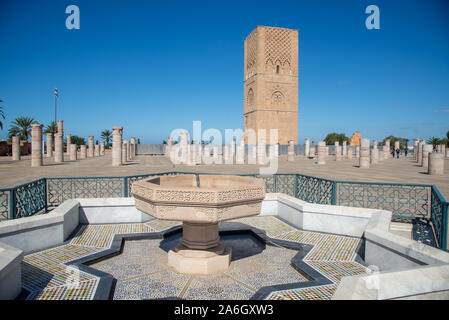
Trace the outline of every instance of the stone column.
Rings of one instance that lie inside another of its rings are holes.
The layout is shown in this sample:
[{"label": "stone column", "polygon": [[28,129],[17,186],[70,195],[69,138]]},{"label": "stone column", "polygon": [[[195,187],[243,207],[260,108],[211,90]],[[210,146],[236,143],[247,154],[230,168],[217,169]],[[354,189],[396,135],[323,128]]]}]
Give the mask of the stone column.
[{"label": "stone column", "polygon": [[51,133],[47,133],[47,147],[46,145],[47,153],[47,157],[53,157],[53,134]]},{"label": "stone column", "polygon": [[419,166],[422,166],[422,160],[423,148],[424,144],[421,140],[418,144],[417,161]]},{"label": "stone column", "polygon": [[329,155],[329,146],[326,146],[326,157],[330,156]]},{"label": "stone column", "polygon": [[88,157],[94,157],[94,136],[89,136],[88,139]]},{"label": "stone column", "polygon": [[184,164],[186,164],[189,162],[190,150],[190,145],[188,142],[188,132],[186,131],[182,131],[180,135],[180,146],[181,158],[180,162]]},{"label": "stone column", "polygon": [[317,164],[325,164],[326,154],[326,143],[323,141],[319,141],[318,143],[317,160]]},{"label": "stone column", "polygon": [[128,157],[127,153],[128,149],[128,142],[127,140],[123,140],[122,147],[122,162],[123,164],[127,162]]},{"label": "stone column", "polygon": [[353,157],[353,151],[352,149],[348,147],[347,150],[347,159],[352,159]]},{"label": "stone column", "polygon": [[307,138],[305,140],[305,156],[308,157],[309,157],[310,153],[310,140],[311,139]]},{"label": "stone column", "polygon": [[100,156],[104,156],[105,154],[105,143],[106,142],[102,141],[100,143]]},{"label": "stone column", "polygon": [[42,146],[42,129],[43,125],[41,124],[31,124],[32,147],[31,162],[31,167],[38,167],[43,165]]},{"label": "stone column", "polygon": [[335,143],[335,161],[341,161],[341,149],[339,145],[339,143],[337,140]]},{"label": "stone column", "polygon": [[371,150],[371,164],[377,164],[379,161],[379,151],[377,147],[378,145],[377,140],[373,140],[373,148]]},{"label": "stone column", "polygon": [[445,153],[446,158],[448,158],[449,160],[449,150],[446,150]]},{"label": "stone column", "polygon": [[99,157],[100,155],[100,146],[99,144],[95,144],[94,149],[94,155],[95,157]]},{"label": "stone column", "polygon": [[390,151],[391,151],[390,144],[390,139],[387,139],[385,142],[385,148],[384,152],[386,152],[386,157],[384,158],[388,159],[392,157]]},{"label": "stone column", "polygon": [[419,140],[417,139],[413,139],[413,158],[416,162],[417,160],[417,151]]},{"label": "stone column", "polygon": [[213,149],[213,157],[214,163],[219,164],[223,163],[222,162],[222,159],[220,162],[219,157],[218,150],[218,146],[213,146],[212,151]]},{"label": "stone column", "polygon": [[235,162],[234,158],[235,160],[236,148],[236,142],[235,138],[232,138],[231,145],[231,154],[232,164],[234,164]]},{"label": "stone column", "polygon": [[[170,137],[168,137],[167,146],[166,144],[165,152],[165,156],[169,157],[171,152],[172,142],[172,138]],[[131,144],[132,146],[136,143],[132,140],[134,139],[132,136],[131,140]]]},{"label": "stone column", "polygon": [[[132,146],[131,150],[132,158],[135,158],[136,156],[136,139],[135,137],[131,137],[131,146]],[[171,150],[172,144],[172,137],[168,138],[169,144],[169,151]],[[168,156],[170,156],[170,153],[168,153]]]},{"label": "stone column", "polygon": [[62,134],[64,133],[63,128],[63,120],[58,120],[58,123],[57,132]]},{"label": "stone column", "polygon": [[127,160],[130,161],[131,161],[132,157],[131,154],[131,150],[130,143],[128,140],[126,145],[127,149]]},{"label": "stone column", "polygon": [[400,147],[400,141],[398,140],[396,141],[395,142],[395,148],[394,146],[395,150],[395,152],[397,148],[398,150]]},{"label": "stone column", "polygon": [[71,161],[76,161],[77,159],[77,145],[75,144],[70,144],[69,147],[70,150],[69,155]]},{"label": "stone column", "polygon": [[113,131],[112,144],[112,166],[121,166],[122,164],[122,137],[123,127],[112,127]]},{"label": "stone column", "polygon": [[424,168],[428,168],[428,164],[429,154],[431,154],[433,150],[433,145],[429,144],[425,144],[424,146],[423,144],[422,161],[422,167]]},{"label": "stone column", "polygon": [[311,145],[310,148],[309,158],[315,158],[316,154],[316,147],[315,145]]},{"label": "stone column", "polygon": [[17,161],[21,159],[21,154],[20,141],[20,137],[18,136],[12,136],[12,159],[13,161]]},{"label": "stone column", "polygon": [[71,158],[70,156],[71,152],[71,134],[67,134],[66,137],[66,152],[69,157],[70,160]]},{"label": "stone column", "polygon": [[362,138],[361,141],[360,156],[359,163],[359,167],[362,168],[369,168],[370,164],[370,142],[369,138]]},{"label": "stone column", "polygon": [[86,145],[81,145],[80,148],[80,159],[86,159],[87,157],[87,149]]},{"label": "stone column", "polygon": [[428,158],[428,174],[433,175],[443,175],[444,173],[444,164],[445,160],[444,159],[444,155],[441,153],[429,153]]},{"label": "stone column", "polygon": [[347,157],[347,142],[345,141],[343,141],[342,152],[342,157],[345,158]]},{"label": "stone column", "polygon": [[240,141],[239,146],[237,146],[236,151],[236,164],[243,164],[245,163],[244,158],[245,160],[245,145],[243,137],[242,137]]},{"label": "stone column", "polygon": [[383,160],[384,160],[383,147],[379,147],[378,145],[378,158],[379,162]]},{"label": "stone column", "polygon": [[294,140],[290,140],[288,146],[288,152],[287,161],[293,162],[294,160],[295,153],[294,150]]},{"label": "stone column", "polygon": [[64,154],[63,137],[63,133],[59,132],[55,134],[55,163],[60,163],[64,161]]},{"label": "stone column", "polygon": [[359,159],[360,157],[360,146],[356,146],[355,154],[355,158]]}]

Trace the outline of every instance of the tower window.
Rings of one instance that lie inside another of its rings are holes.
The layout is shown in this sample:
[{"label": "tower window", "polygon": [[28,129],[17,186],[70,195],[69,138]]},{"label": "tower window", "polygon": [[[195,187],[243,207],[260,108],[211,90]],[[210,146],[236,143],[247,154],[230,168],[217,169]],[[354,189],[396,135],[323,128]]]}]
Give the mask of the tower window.
[{"label": "tower window", "polygon": [[277,65],[276,68],[276,73],[279,74],[279,65]]}]

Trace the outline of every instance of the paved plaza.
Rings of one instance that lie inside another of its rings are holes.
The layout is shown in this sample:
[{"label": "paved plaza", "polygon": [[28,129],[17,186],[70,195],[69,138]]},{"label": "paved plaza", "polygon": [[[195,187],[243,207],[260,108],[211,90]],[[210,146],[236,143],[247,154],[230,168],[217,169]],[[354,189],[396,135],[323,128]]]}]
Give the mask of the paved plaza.
[{"label": "paved plaza", "polygon": [[[181,165],[173,165],[167,156],[137,155],[134,159],[119,167],[112,167],[111,152],[106,152],[104,157],[96,157],[73,161],[65,161],[61,163],[55,163],[53,158],[43,158],[43,167],[31,167],[31,156],[24,156],[21,161],[12,161],[12,157],[0,157],[0,188],[12,187],[44,177],[72,177],[95,176],[126,176],[171,171],[198,172],[237,174],[258,174],[260,165],[197,165],[193,166]],[[435,184],[445,198],[449,200],[449,159],[445,159],[444,175],[428,175],[426,169],[420,166],[414,161],[412,156],[384,160],[365,169],[358,167],[358,159],[343,159],[339,161],[334,161],[334,156],[330,155],[326,160],[326,165],[318,165],[314,159],[308,159],[303,156],[295,156],[295,162],[287,162],[287,156],[279,156],[278,173],[298,173],[337,180],[354,181],[404,183],[429,184]]]}]

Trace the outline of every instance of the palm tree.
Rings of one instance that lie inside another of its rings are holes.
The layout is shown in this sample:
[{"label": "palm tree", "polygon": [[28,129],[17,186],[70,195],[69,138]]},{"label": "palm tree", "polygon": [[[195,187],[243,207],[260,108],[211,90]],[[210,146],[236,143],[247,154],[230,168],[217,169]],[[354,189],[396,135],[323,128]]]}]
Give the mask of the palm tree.
[{"label": "palm tree", "polygon": [[106,141],[107,147],[109,147],[109,142],[111,138],[112,132],[109,130],[107,129],[103,131],[102,130],[101,135],[102,139]]},{"label": "palm tree", "polygon": [[28,143],[28,139],[31,133],[31,124],[36,123],[38,123],[33,118],[29,117],[20,117],[15,119],[15,120],[10,123],[12,123],[8,132],[8,136],[10,140],[12,136],[16,136],[19,135],[21,140],[26,140]]},{"label": "palm tree", "polygon": [[44,133],[49,134],[47,133],[51,133],[53,138],[54,138],[54,135],[56,131],[56,126],[54,121],[51,121],[49,125],[48,124],[44,130]]},{"label": "palm tree", "polygon": [[[3,109],[4,108],[0,106],[0,118],[1,116],[4,120],[5,119],[5,115]],[[3,129],[3,124],[0,120],[0,129]],[[0,100],[0,102],[3,102],[3,100]],[[449,135],[449,132],[448,133]]]}]

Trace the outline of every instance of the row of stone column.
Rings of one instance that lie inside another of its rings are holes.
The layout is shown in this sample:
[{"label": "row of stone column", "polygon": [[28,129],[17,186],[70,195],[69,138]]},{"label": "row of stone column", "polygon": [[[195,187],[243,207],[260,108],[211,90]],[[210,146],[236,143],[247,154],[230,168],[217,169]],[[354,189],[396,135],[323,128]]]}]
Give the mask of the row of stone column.
[{"label": "row of stone column", "polygon": [[420,166],[427,170],[428,174],[435,175],[444,175],[444,165],[445,163],[444,158],[449,156],[446,151],[444,145],[438,145],[435,153],[434,148],[432,144],[427,144],[425,140],[421,139],[414,139],[414,159],[418,164]]},{"label": "row of stone column", "polygon": [[[361,139],[361,145],[355,147],[355,158],[358,159],[360,168],[369,168],[370,164],[377,164],[380,160],[386,159],[390,156],[389,149],[390,140],[387,140],[386,145],[382,150],[379,150],[377,140],[373,140],[373,147],[370,149],[370,139],[366,138]],[[352,148],[348,148],[346,140],[344,141],[342,146],[340,146],[339,142],[335,142],[334,146],[335,150],[334,157],[334,161],[341,161],[343,158],[352,159],[354,155],[354,152]],[[329,148],[324,141],[319,141],[316,150],[316,164],[326,164],[326,159],[329,155]],[[315,158],[315,146],[310,146],[310,139],[306,138],[305,141],[305,155],[310,158]],[[294,161],[294,141],[289,141],[287,161]]]},{"label": "row of stone column", "polygon": [[123,127],[112,127],[113,132],[112,135],[112,166],[120,166],[124,164],[128,161],[130,161],[135,158],[136,154],[136,137],[131,137],[130,141],[126,140],[123,140]]},{"label": "row of stone column", "polygon": [[[31,167],[38,167],[43,165],[43,151],[42,146],[43,136],[42,132],[43,124],[31,124],[31,131],[32,149],[31,160]],[[84,159],[88,157],[98,157],[104,155],[105,151],[105,146],[102,140],[99,145],[94,145],[94,136],[89,136],[89,144],[88,149],[84,144],[80,148],[80,159]],[[56,135],[55,133],[54,152],[55,162],[60,163],[64,161],[63,126],[63,120],[59,120]],[[66,137],[67,155],[71,161],[77,160],[77,145],[71,143],[71,135],[68,133]],[[12,136],[12,160],[20,160],[20,141],[18,136]],[[53,135],[50,133],[47,134],[47,157],[53,157]]]},{"label": "row of stone column", "polygon": [[[184,131],[180,135],[180,143],[176,145],[172,145],[172,139],[168,137],[168,142],[165,151],[165,155],[170,157],[173,164],[185,164],[189,166],[194,166],[202,163],[207,164],[245,164],[245,143],[242,138],[237,146],[235,138],[230,145],[222,145],[221,157],[219,153],[219,146],[207,144],[205,145],[198,144],[194,141],[190,144],[188,141],[188,132]],[[264,165],[278,155],[278,145],[270,145],[267,154],[266,147],[266,142],[262,140],[256,145],[249,145],[247,164],[259,164]]]}]

